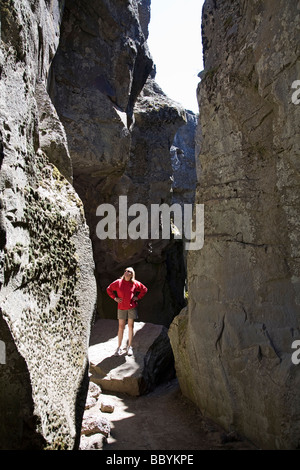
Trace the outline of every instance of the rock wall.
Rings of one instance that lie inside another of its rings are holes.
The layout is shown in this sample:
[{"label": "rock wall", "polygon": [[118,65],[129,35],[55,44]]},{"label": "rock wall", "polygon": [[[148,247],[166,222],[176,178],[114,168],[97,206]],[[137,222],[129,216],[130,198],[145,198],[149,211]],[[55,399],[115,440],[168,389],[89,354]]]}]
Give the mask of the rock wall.
[{"label": "rock wall", "polygon": [[[181,126],[178,130],[174,138],[170,151],[173,171],[172,194],[172,202],[181,204],[193,204],[195,200],[195,194],[197,182],[197,171],[195,159],[196,149],[195,147],[196,133],[198,118],[192,111],[186,111],[186,117],[187,121],[185,125]],[[198,174],[200,170],[198,169]]]},{"label": "rock wall", "polygon": [[0,449],[71,449],[78,445],[81,420],[87,388],[87,355],[91,321],[96,301],[96,288],[91,244],[81,201],[72,186],[72,167],[65,133],[47,92],[48,70],[58,45],[63,1],[3,0],[0,6],[1,22],[0,71],[0,167],[1,216],[0,223],[1,244],[0,263],[0,338],[2,349],[0,364]]},{"label": "rock wall", "polygon": [[105,202],[114,206],[119,220],[119,196],[127,196],[127,207],[135,203],[142,204],[149,208],[151,204],[171,203],[171,178],[173,173],[169,150],[178,127],[185,123],[185,113],[181,106],[171,101],[155,83],[153,62],[147,47],[149,12],[149,1],[130,2],[116,1],[112,2],[100,1],[91,4],[82,0],[66,0],[60,43],[51,71],[51,96],[66,132],[74,169],[74,185],[83,202],[92,240],[98,288],[98,315],[103,318],[116,318],[116,303],[106,295],[106,287],[123,273],[125,266],[133,266],[136,271],[136,277],[148,287],[148,293],[141,303],[141,320],[168,325],[183,306],[183,292],[185,273],[182,267],[182,247],[168,240],[150,242],[146,239],[99,239],[96,230],[100,217],[96,215],[97,207]]},{"label": "rock wall", "polygon": [[292,101],[292,83],[300,77],[299,34],[300,5],[293,0],[263,1],[205,1],[202,22],[205,69],[202,73],[198,94],[200,110],[199,124],[201,128],[200,156],[201,174],[195,202],[205,206],[205,241],[202,251],[188,252],[188,307],[174,320],[170,332],[178,376],[183,393],[193,400],[205,415],[212,417],[228,430],[236,430],[260,447],[268,449],[294,449],[299,447],[300,437],[299,417],[300,407],[300,365],[292,364],[292,341],[300,339],[299,190],[299,106]]},{"label": "rock wall", "polygon": [[171,240],[99,240],[96,234],[97,221],[96,208],[103,203],[118,205],[119,195],[128,196],[128,206],[135,202],[145,204],[149,209],[151,203],[171,202],[172,168],[169,149],[178,127],[185,123],[185,111],[166,96],[155,83],[153,63],[147,45],[150,0],[123,1],[51,0],[3,0],[0,7],[1,19],[0,74],[0,180],[1,202],[0,237],[1,244],[0,265],[0,405],[1,409],[0,449],[77,449],[87,387],[88,360],[87,355],[92,319],[96,315],[115,318],[117,305],[106,295],[106,286],[121,274],[126,265],[134,265],[138,278],[150,288],[141,309],[141,320],[168,325],[184,304],[183,293],[185,278],[181,241]]}]

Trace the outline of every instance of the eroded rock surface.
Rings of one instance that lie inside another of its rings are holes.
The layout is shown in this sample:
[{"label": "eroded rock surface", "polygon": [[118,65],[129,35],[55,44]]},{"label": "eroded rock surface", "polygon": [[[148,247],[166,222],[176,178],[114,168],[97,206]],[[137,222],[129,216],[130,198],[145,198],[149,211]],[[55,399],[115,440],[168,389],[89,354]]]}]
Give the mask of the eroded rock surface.
[{"label": "eroded rock surface", "polygon": [[0,447],[4,449],[37,448],[73,449],[80,437],[80,423],[87,386],[87,352],[91,321],[96,301],[96,288],[91,243],[81,200],[70,183],[72,179],[71,163],[64,131],[46,90],[48,70],[59,41],[62,2],[26,1],[1,1],[0,92],[1,107],[0,122],[1,173],[0,177],[1,211],[0,304],[1,308],[0,339],[5,345],[5,358],[1,360],[0,389],[1,422],[0,427]]},{"label": "eroded rock surface", "polygon": [[[173,173],[172,196],[172,202],[181,204],[193,204],[195,199],[195,194],[197,182],[197,172],[195,157],[196,150],[195,147],[196,133],[198,118],[192,111],[186,111],[186,117],[187,123],[179,128],[176,134],[170,149]],[[200,175],[200,169],[199,167],[198,172]]]},{"label": "eroded rock surface", "polygon": [[188,307],[172,324],[170,335],[175,355],[176,367],[182,391],[195,402],[204,414],[213,418],[228,430],[237,430],[263,448],[297,448],[299,444],[299,402],[300,368],[291,361],[293,341],[300,338],[299,193],[299,117],[300,107],[292,102],[292,84],[299,76],[299,2],[287,1],[270,2],[250,1],[215,2],[206,0],[203,12],[203,34],[205,67],[198,91],[202,137],[199,156],[201,171],[196,201],[205,205],[205,242],[202,250],[188,254]]},{"label": "eroded rock surface", "polygon": [[[100,1],[90,6],[81,0],[66,0],[60,43],[51,71],[51,96],[66,132],[74,169],[74,185],[83,202],[92,240],[98,287],[98,313],[103,318],[115,318],[114,304],[106,293],[106,287],[122,273],[125,266],[133,265],[138,279],[148,287],[149,291],[143,303],[144,320],[168,325],[183,306],[183,288],[185,280],[185,271],[182,265],[182,251],[169,240],[151,240],[149,222],[149,238],[99,239],[96,228],[101,217],[97,215],[97,209],[101,204],[109,203],[116,209],[117,225],[120,217],[119,196],[127,196],[127,208],[136,203],[144,205],[150,209],[151,204],[171,203],[172,171],[169,149],[178,128],[185,123],[185,110],[168,98],[155,82],[153,62],[147,45],[149,10],[149,1],[129,2],[110,2]],[[172,287],[176,277],[176,288]]]}]

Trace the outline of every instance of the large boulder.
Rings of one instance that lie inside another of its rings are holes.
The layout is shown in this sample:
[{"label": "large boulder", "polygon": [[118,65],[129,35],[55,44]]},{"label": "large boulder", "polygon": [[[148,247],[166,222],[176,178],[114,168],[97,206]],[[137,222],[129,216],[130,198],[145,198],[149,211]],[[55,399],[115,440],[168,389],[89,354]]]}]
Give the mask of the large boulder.
[{"label": "large boulder", "polygon": [[92,249],[82,203],[71,184],[72,172],[66,137],[64,131],[47,92],[47,81],[50,64],[58,44],[62,7],[61,2],[32,1],[6,0],[1,2],[0,91],[1,108],[0,125],[0,186],[1,208],[0,227],[1,241],[0,264],[0,339],[5,352],[0,362],[0,404],[1,412],[0,435],[0,449],[18,449],[25,448],[72,449],[78,445],[80,434],[80,425],[87,388],[88,345],[91,323],[96,301],[96,289]]},{"label": "large boulder", "polygon": [[[134,327],[134,336],[132,345],[134,353],[132,356],[128,356],[125,351],[120,357],[114,355],[118,342],[117,338],[118,326],[118,321],[109,319],[99,319],[93,327],[91,337],[89,350],[90,372],[90,380],[95,383],[101,386],[102,390],[125,393],[134,396],[138,396],[153,390],[156,385],[162,381],[170,379],[174,374],[174,368],[173,355],[168,335],[168,329],[162,325],[140,322],[135,322]],[[125,345],[128,333],[126,325],[123,341],[123,347]]]}]

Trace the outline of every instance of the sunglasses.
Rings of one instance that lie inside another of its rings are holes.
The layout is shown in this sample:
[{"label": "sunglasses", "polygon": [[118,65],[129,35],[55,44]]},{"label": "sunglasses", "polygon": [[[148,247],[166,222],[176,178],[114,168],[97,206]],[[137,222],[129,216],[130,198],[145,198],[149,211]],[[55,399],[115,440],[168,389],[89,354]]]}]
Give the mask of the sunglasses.
[{"label": "sunglasses", "polygon": [[133,272],[128,270],[125,270],[125,274],[127,272],[131,274],[133,274]]}]

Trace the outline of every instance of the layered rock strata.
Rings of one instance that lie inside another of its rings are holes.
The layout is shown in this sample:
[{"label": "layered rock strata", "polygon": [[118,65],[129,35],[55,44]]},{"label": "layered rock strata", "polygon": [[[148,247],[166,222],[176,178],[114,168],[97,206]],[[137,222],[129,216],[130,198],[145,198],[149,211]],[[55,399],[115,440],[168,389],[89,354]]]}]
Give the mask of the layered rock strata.
[{"label": "layered rock strata", "polygon": [[5,0],[1,2],[0,91],[0,163],[1,221],[0,296],[0,342],[3,347],[0,364],[0,405],[1,409],[0,436],[0,449],[73,449],[79,443],[81,419],[87,388],[88,348],[91,320],[95,308],[96,294],[92,249],[82,203],[72,186],[72,168],[65,133],[47,92],[48,70],[58,45],[63,2]]},{"label": "layered rock strata", "polygon": [[201,176],[195,202],[205,205],[205,242],[202,251],[189,253],[188,260],[189,305],[171,326],[170,335],[182,391],[198,405],[202,412],[216,420],[228,430],[236,430],[261,447],[268,449],[294,449],[299,447],[300,366],[292,362],[292,343],[300,338],[299,193],[299,118],[300,106],[292,99],[294,81],[300,78],[299,35],[300,2],[288,1],[205,1],[202,22],[205,66],[198,92],[202,138],[200,145]]}]

